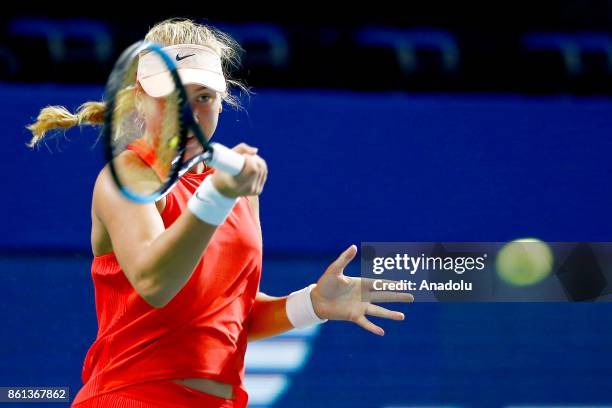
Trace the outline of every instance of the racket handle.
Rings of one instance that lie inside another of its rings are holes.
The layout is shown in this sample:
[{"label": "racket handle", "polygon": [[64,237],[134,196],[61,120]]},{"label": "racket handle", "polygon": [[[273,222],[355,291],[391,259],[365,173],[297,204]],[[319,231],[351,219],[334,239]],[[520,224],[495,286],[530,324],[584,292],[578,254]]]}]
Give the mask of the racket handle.
[{"label": "racket handle", "polygon": [[208,164],[212,167],[234,176],[238,175],[242,171],[245,161],[245,157],[223,145],[214,142],[209,144],[212,149],[212,157],[208,160]]}]

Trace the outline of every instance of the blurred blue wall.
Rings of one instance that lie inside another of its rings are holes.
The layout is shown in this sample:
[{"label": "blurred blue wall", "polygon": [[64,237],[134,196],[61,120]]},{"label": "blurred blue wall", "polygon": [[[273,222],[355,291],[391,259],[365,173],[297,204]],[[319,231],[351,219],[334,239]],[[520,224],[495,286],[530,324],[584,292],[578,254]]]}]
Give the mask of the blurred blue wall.
[{"label": "blurred blue wall", "polygon": [[[513,97],[509,96],[410,96],[399,94],[368,94],[262,91],[252,97],[246,112],[224,111],[216,139],[230,145],[243,141],[259,147],[261,155],[269,162],[270,176],[260,204],[267,252],[314,252],[333,251],[359,241],[500,241],[527,235],[553,241],[612,240],[612,201],[610,153],[612,149],[612,100]],[[10,234],[0,234],[0,249],[66,249],[89,250],[90,196],[95,177],[103,162],[102,143],[93,146],[98,133],[90,129],[72,130],[31,152],[23,145],[29,136],[23,126],[35,118],[40,107],[49,104],[64,104],[72,110],[84,101],[101,98],[103,90],[97,87],[0,86],[2,105],[0,117],[5,137],[2,166],[4,198],[0,202],[0,209],[11,216],[2,224]]]},{"label": "blurred blue wall", "polygon": [[[612,160],[612,100],[553,97],[408,95],[400,94],[363,94],[265,90],[245,102],[247,112],[224,111],[216,139],[230,145],[243,141],[259,147],[271,170],[262,201],[265,258],[262,290],[280,296],[315,280],[335,254],[349,244],[364,241],[501,241],[529,235],[552,241],[612,241]],[[606,304],[419,304],[398,307],[408,315],[404,323],[382,322],[388,336],[379,339],[348,323],[327,323],[315,341],[312,356],[277,406],[288,407],[338,406],[345,407],[374,407],[423,404],[493,407],[503,404],[612,403],[609,391],[612,332],[612,309]],[[89,268],[90,196],[95,177],[103,163],[102,147],[91,129],[73,130],[32,152],[23,145],[29,136],[24,128],[45,104],[64,104],[72,109],[87,100],[101,98],[101,87],[34,86],[2,85],[0,117],[5,140],[3,145],[0,253],[0,385],[67,385],[77,392],[84,355],[95,335],[96,322]],[[347,273],[358,275],[357,262]]]}]

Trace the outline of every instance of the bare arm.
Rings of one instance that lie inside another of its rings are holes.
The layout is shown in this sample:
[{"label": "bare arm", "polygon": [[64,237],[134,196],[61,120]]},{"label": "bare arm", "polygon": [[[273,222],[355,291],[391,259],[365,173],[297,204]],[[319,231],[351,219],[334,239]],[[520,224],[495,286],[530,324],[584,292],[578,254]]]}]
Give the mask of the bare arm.
[{"label": "bare arm", "polygon": [[[357,247],[351,246],[341,254],[339,258],[330,265],[319,279],[315,287],[310,294],[310,298],[315,314],[322,319],[351,321],[374,334],[384,335],[384,330],[370,321],[365,315],[394,320],[404,320],[404,313],[387,309],[373,303],[388,302],[397,302],[408,303],[413,301],[413,296],[408,293],[374,290],[371,280],[345,276],[343,273],[344,269],[357,253]],[[258,292],[253,310],[250,315],[249,330],[248,337],[249,341],[277,335],[294,328],[287,317],[286,306],[287,297],[275,298]]]},{"label": "bare arm", "polygon": [[[357,250],[356,246],[351,246],[341,254],[339,258],[332,262],[320,278],[310,295],[314,311],[318,317],[323,319],[352,321],[370,332],[380,335],[384,335],[384,330],[367,319],[366,315],[395,320],[404,320],[403,313],[390,310],[374,304],[381,302],[413,302],[413,296],[407,293],[398,293],[385,291],[377,292],[372,291],[372,287],[367,280],[345,276],[343,272],[348,263],[355,257]],[[281,334],[294,328],[287,315],[286,304],[288,296],[282,297],[273,297],[258,291],[254,304],[248,318],[248,340],[253,341]],[[259,197],[253,197],[250,201],[261,233],[261,227],[259,219]]]},{"label": "bare arm", "polygon": [[293,329],[292,323],[288,320],[285,307],[286,301],[286,297],[275,297],[269,296],[259,291],[256,297],[254,306],[249,316],[250,321],[249,324],[248,341],[252,341],[274,336]]},{"label": "bare arm", "polygon": [[[127,278],[138,293],[153,307],[163,307],[176,295],[188,280],[217,227],[203,222],[186,209],[168,229],[164,228],[162,219],[154,204],[138,204],[127,199],[118,191],[110,174],[109,168],[105,168],[100,174],[94,187],[93,202],[94,213],[102,222],[109,234],[114,252]],[[213,176],[213,183],[222,194],[233,197],[260,193],[264,186],[267,170],[262,159],[252,153],[252,148],[241,145],[235,149],[246,156],[245,169],[235,178],[217,171]]]},{"label": "bare arm", "polygon": [[179,291],[188,279],[217,228],[200,221],[188,211],[184,211],[172,226],[166,229],[154,203],[148,204],[139,204],[131,201],[123,196],[116,187],[106,167],[101,173],[94,188],[94,213],[103,223],[109,234],[114,252],[126,276],[134,288],[151,306],[162,307]]}]

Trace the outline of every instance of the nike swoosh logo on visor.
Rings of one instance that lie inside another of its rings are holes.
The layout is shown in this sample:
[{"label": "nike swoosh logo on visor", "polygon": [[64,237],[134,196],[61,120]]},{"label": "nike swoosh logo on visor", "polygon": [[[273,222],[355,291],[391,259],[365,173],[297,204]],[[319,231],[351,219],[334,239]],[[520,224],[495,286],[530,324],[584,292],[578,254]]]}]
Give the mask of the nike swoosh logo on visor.
[{"label": "nike swoosh logo on visor", "polygon": [[192,56],[196,55],[194,54],[192,54],[181,56],[178,54],[176,56],[176,61],[180,61]]}]

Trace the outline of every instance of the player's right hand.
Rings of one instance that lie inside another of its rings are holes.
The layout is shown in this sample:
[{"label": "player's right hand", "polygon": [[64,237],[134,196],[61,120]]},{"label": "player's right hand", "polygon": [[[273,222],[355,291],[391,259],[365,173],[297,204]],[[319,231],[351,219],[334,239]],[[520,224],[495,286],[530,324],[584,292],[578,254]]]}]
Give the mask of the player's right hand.
[{"label": "player's right hand", "polygon": [[234,151],[244,156],[245,160],[244,166],[241,172],[237,175],[233,176],[221,171],[216,171],[212,176],[212,181],[217,190],[223,195],[227,197],[233,197],[259,195],[263,190],[264,185],[267,178],[268,171],[266,162],[257,154],[258,149],[250,146],[244,143],[240,143],[232,149]]}]

